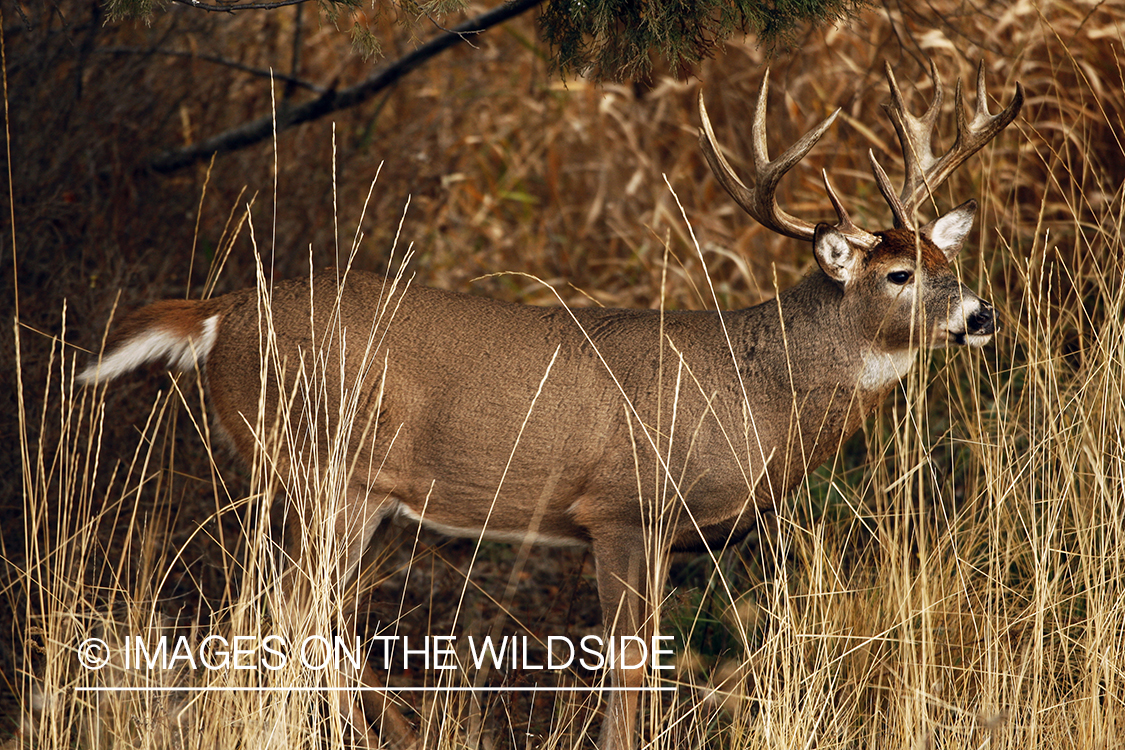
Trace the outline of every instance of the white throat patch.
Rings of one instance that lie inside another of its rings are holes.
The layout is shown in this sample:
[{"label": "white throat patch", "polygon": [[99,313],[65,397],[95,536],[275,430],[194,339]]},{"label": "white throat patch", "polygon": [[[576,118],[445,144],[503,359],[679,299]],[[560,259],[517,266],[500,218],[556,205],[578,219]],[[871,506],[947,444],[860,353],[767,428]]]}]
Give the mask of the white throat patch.
[{"label": "white throat patch", "polygon": [[861,389],[869,391],[879,391],[897,382],[909,372],[915,360],[916,356],[914,352],[906,351],[891,353],[879,352],[868,350],[863,354],[862,363],[862,369],[857,383]]}]

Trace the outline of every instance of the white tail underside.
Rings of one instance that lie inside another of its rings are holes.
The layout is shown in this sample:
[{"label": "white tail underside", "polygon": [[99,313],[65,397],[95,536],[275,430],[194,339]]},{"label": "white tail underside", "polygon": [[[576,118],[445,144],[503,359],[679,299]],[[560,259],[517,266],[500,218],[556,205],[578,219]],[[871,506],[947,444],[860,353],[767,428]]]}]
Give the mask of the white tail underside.
[{"label": "white tail underside", "polygon": [[150,362],[158,360],[166,361],[170,369],[182,371],[189,370],[197,362],[205,362],[216,340],[219,315],[214,315],[203,321],[201,334],[198,338],[161,329],[145,330],[125,341],[99,360],[87,367],[77,378],[80,384],[108,381]]}]

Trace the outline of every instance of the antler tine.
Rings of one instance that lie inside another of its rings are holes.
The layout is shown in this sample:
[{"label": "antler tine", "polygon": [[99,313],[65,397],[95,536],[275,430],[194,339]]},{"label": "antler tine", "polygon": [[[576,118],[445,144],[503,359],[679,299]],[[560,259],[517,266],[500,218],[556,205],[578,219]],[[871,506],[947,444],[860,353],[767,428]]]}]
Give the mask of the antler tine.
[{"label": "antler tine", "polygon": [[822,176],[825,188],[831,202],[837,214],[838,220],[836,228],[855,245],[866,248],[872,247],[877,243],[877,238],[854,224],[851,219],[849,213],[840,200],[829,180],[826,170],[822,169]]},{"label": "antler tine", "polygon": [[706,111],[702,90],[699,97],[699,104],[702,127],[700,133],[700,145],[715,176],[739,206],[764,226],[784,235],[799,239],[811,240],[815,232],[815,225],[792,216],[779,207],[776,200],[776,187],[781,178],[810,151],[836,119],[839,110],[833,113],[786,150],[783,154],[774,160],[769,160],[765,124],[769,73],[768,68],[760,86],[751,129],[754,170],[754,188],[748,188],[734,172],[721,152]]},{"label": "antler tine", "polygon": [[961,81],[957,81],[955,96],[957,135],[954,145],[940,158],[932,155],[931,140],[942,97],[942,91],[935,64],[930,60],[931,71],[935,84],[935,93],[928,111],[920,118],[906,113],[902,96],[888,63],[887,70],[893,101],[885,107],[902,142],[906,176],[897,207],[891,203],[896,225],[914,229],[914,213],[920,203],[951,175],[958,167],[990,141],[1019,115],[1024,99],[1023,86],[1017,83],[1014,97],[1008,107],[994,116],[989,112],[983,60],[978,67],[976,109],[971,122],[966,122],[961,93]]},{"label": "antler tine", "polygon": [[[990,132],[989,139],[1012,122],[1019,113],[1024,100],[1024,93],[1022,84],[1016,82],[1016,91],[1011,104],[995,116],[989,113],[986,85],[984,60],[978,62],[977,91],[977,109],[970,128]],[[987,138],[978,148],[987,143]]]},{"label": "antler tine", "polygon": [[896,226],[913,228],[913,207],[908,203],[919,187],[925,185],[927,172],[932,169],[938,160],[932,153],[932,137],[944,97],[944,92],[935,63],[930,59],[931,77],[934,82],[934,93],[929,106],[920,118],[907,112],[905,101],[889,62],[885,62],[885,71],[892,96],[892,102],[882,106],[888,114],[899,138],[903,154],[905,178],[899,197],[903,206],[909,209],[904,216],[895,215]]},{"label": "antler tine", "polygon": [[869,149],[869,158],[878,189],[892,210],[895,226],[912,230],[916,229],[913,222],[913,211],[907,209],[898,195],[894,193],[893,186],[887,174],[875,157],[873,150]]}]

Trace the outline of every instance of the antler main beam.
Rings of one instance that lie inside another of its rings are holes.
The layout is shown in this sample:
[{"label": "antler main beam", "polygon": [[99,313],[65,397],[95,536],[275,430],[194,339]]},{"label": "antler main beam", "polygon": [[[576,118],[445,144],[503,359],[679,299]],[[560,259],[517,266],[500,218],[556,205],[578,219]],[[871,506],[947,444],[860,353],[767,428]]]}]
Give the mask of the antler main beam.
[{"label": "antler main beam", "polygon": [[[760,86],[751,126],[752,153],[755,179],[753,188],[748,188],[735,173],[723,155],[715,137],[706,109],[702,92],[699,97],[701,122],[700,145],[715,176],[739,206],[764,226],[781,234],[803,240],[812,240],[816,225],[794,217],[781,209],[776,200],[776,187],[781,178],[809,152],[833,123],[839,113],[838,109],[786,150],[781,156],[774,160],[769,160],[765,126],[766,116],[769,72],[768,68]],[[870,247],[875,243],[876,237],[853,225],[824,175],[825,183],[838,215],[837,228],[855,244]]]}]

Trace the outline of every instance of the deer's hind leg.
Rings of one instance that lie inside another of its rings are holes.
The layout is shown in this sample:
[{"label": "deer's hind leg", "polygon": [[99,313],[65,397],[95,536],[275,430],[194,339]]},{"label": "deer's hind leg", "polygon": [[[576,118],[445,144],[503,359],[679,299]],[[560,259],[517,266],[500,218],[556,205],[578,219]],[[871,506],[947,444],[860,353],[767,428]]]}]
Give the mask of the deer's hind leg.
[{"label": "deer's hind leg", "polygon": [[[327,624],[350,646],[358,641],[357,614],[361,598],[357,577],[363,555],[377,530],[394,508],[394,498],[373,499],[366,486],[353,484],[348,491],[345,507],[292,513],[288,530],[289,565],[282,579],[282,595],[289,633],[307,632],[319,618],[310,609],[327,606]],[[412,726],[399,709],[383,681],[363,656],[365,649],[360,648],[358,658],[362,660],[358,669],[346,658],[339,660],[336,688],[341,715],[355,734],[358,745],[374,748],[382,744],[396,749],[416,747],[417,737]],[[325,522],[328,515],[334,515],[334,523]]]},{"label": "deer's hind leg", "polygon": [[[421,746],[414,728],[401,711],[393,693],[385,689],[386,685],[369,660],[364,660],[358,676],[358,683],[361,713],[359,718],[366,730],[369,744],[371,740],[370,731],[373,727],[384,744],[394,750],[404,750]],[[346,583],[355,583],[353,595],[347,598],[341,609],[344,622],[343,632],[354,639],[358,634],[358,610],[362,594],[360,583],[360,565],[364,552],[370,545],[374,536],[376,544],[386,542],[385,534],[380,533],[380,525],[385,532],[385,520],[392,506],[388,503],[380,511],[374,524],[360,530],[360,536],[352,537],[342,530],[340,538],[349,540],[345,557],[348,564]],[[341,693],[341,711],[353,711],[357,708],[348,694]]]}]

